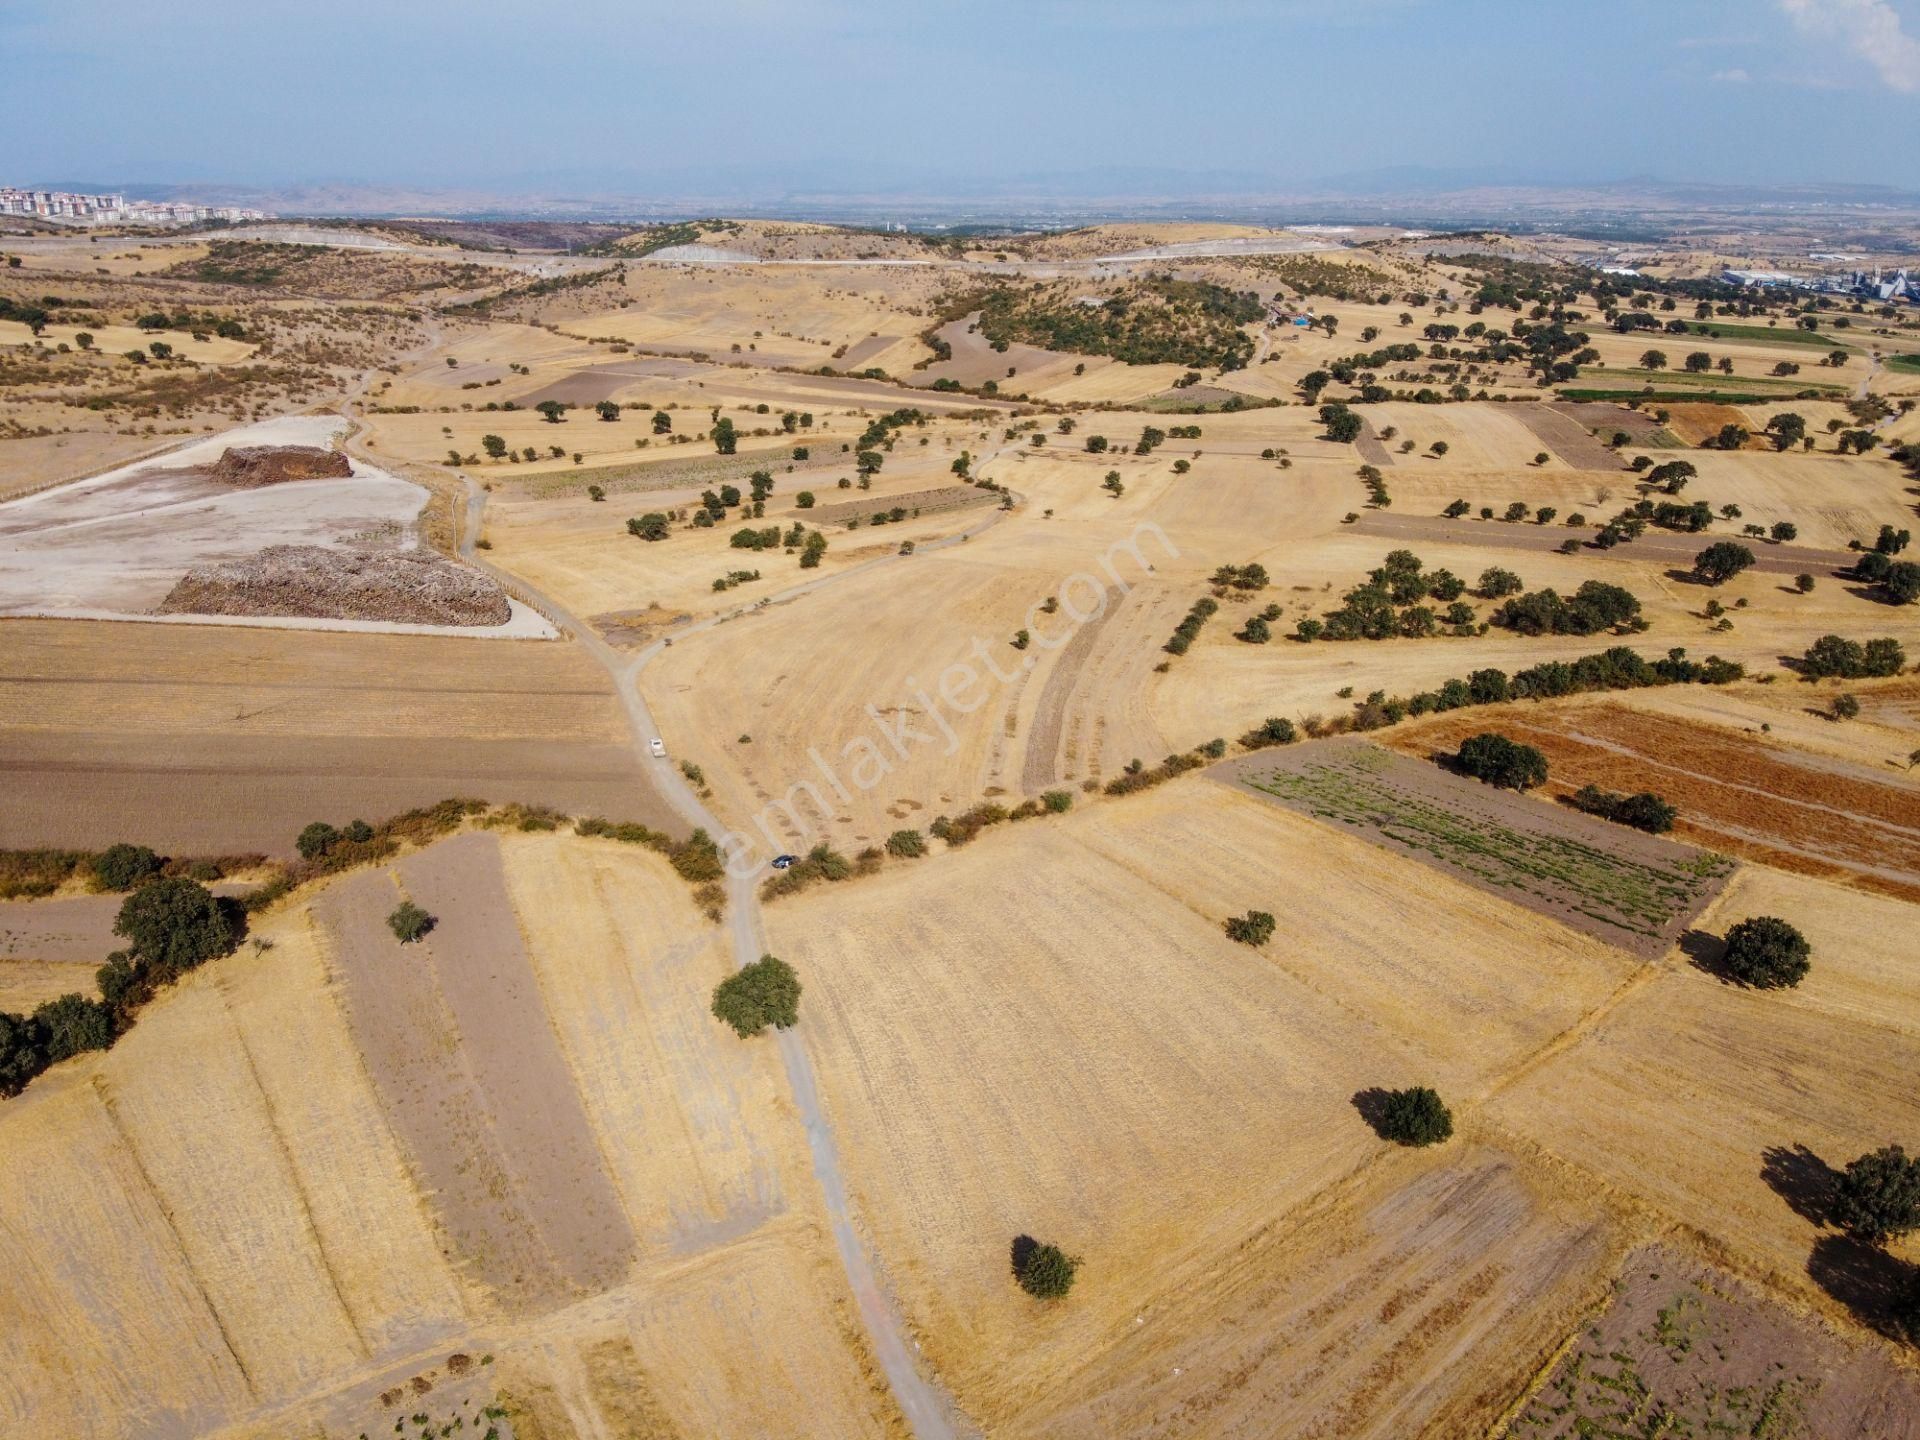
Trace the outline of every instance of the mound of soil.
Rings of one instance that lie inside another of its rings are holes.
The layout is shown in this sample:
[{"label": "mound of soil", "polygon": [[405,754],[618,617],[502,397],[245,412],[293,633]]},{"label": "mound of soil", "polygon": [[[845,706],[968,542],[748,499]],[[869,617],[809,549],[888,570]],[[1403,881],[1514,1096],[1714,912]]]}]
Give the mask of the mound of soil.
[{"label": "mound of soil", "polygon": [[239,488],[254,488],[292,481],[333,478],[349,478],[352,473],[347,456],[342,452],[318,447],[298,446],[259,446],[255,447],[228,447],[207,474],[213,479]]},{"label": "mound of soil", "polygon": [[167,595],[157,613],[177,613],[365,620],[412,624],[479,626],[503,624],[511,617],[507,595],[493,579],[427,551],[368,551],[285,545],[268,547],[249,557],[188,570]]}]

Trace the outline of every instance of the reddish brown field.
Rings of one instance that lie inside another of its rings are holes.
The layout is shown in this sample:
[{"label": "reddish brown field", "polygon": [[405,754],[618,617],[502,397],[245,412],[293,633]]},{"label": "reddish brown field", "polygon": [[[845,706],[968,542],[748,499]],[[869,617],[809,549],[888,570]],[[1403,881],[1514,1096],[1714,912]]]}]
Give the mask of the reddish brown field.
[{"label": "reddish brown field", "polygon": [[1654,791],[1680,810],[1674,835],[1716,851],[1910,900],[1920,899],[1920,803],[1911,787],[1882,783],[1863,767],[1682,719],[1639,711],[1612,701],[1510,711],[1495,718],[1484,713],[1458,713],[1392,734],[1387,743],[1412,755],[1451,752],[1469,735],[1492,729],[1543,751],[1553,776],[1544,793],[1557,800],[1588,784],[1623,793]]}]

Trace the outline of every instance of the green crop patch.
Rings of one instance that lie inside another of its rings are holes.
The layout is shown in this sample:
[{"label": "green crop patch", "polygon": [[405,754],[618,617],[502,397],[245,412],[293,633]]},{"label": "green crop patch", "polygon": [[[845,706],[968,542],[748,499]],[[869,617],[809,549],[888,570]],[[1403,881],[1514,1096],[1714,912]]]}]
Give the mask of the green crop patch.
[{"label": "green crop patch", "polygon": [[1617,827],[1553,805],[1482,785],[1434,764],[1413,760],[1356,740],[1337,740],[1252,756],[1218,772],[1236,783],[1370,841],[1421,860],[1472,884],[1648,958],[1664,952],[1727,880],[1734,863],[1718,855]]}]

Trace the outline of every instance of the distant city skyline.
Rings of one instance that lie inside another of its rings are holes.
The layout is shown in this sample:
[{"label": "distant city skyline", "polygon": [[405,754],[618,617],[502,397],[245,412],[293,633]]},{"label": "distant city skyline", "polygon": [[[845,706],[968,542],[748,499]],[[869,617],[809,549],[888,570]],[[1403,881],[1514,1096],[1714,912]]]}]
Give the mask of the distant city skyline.
[{"label": "distant city skyline", "polygon": [[0,12],[9,83],[0,90],[0,177],[12,185],[101,188],[196,184],[275,188],[348,184],[444,191],[707,194],[762,199],[799,191],[997,194],[995,186],[1168,196],[1301,191],[1424,171],[1513,184],[1587,183],[1637,176],[1738,185],[1871,184],[1920,189],[1920,0],[1639,0],[1541,5],[1525,0],[1348,0],[1339,8],[1287,0],[974,0],[707,0],[698,7],[578,0],[545,14],[498,0],[339,1],[316,7],[273,0],[179,0],[162,8],[115,0],[11,0]]}]

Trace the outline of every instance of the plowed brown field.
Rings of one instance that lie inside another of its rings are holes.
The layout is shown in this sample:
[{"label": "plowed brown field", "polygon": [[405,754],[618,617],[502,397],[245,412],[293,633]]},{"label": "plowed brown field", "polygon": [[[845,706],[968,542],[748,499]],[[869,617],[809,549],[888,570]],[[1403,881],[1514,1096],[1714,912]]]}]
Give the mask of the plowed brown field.
[{"label": "plowed brown field", "polygon": [[1390,743],[1408,754],[1450,752],[1469,735],[1492,729],[1541,750],[1549,759],[1551,782],[1545,793],[1558,798],[1588,784],[1619,792],[1653,791],[1680,809],[1675,835],[1716,850],[1800,873],[1835,879],[1903,899],[1920,899],[1920,790],[1887,772],[1886,780],[1864,767],[1671,716],[1652,714],[1611,701],[1518,709],[1495,716],[1480,712],[1459,713],[1391,734]]}]

